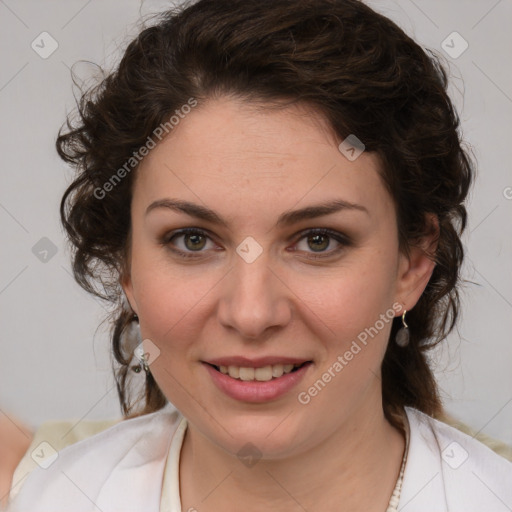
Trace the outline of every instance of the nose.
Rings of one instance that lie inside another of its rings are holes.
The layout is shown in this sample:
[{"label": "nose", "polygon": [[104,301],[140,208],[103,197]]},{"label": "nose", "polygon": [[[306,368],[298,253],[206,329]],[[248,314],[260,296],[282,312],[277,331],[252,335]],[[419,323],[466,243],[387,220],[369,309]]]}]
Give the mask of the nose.
[{"label": "nose", "polygon": [[252,340],[260,340],[277,329],[285,326],[289,323],[292,316],[291,292],[275,270],[269,266],[269,262],[264,252],[256,261],[248,263],[239,257],[235,258],[234,266],[224,280],[218,307],[218,320],[224,327],[236,330],[241,337]]}]

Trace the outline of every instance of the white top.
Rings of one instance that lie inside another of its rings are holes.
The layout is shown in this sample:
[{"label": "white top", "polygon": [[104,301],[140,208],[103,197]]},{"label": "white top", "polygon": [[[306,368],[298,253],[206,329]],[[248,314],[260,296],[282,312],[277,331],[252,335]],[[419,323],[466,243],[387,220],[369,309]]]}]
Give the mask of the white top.
[{"label": "white top", "polygon": [[[46,469],[38,468],[29,475],[19,494],[8,508],[8,512],[96,512],[100,510],[104,512],[181,512],[179,489],[179,457],[187,423],[181,414],[170,405],[161,411],[122,422],[94,436],[63,449],[56,460]],[[473,438],[412,408],[405,408],[410,429],[408,454],[398,508],[399,512],[510,512],[512,508],[512,464]]]},{"label": "white top", "polygon": [[164,472],[164,477],[160,507],[160,512],[182,512],[179,479],[179,465],[181,449],[187,426],[187,420],[183,417],[179,424],[170,447]]}]

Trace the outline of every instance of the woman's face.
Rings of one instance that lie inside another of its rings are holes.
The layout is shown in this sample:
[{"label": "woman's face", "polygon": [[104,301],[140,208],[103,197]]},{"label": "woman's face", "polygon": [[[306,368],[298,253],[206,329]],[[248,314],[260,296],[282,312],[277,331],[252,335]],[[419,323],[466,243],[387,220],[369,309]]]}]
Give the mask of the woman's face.
[{"label": "woman's face", "polygon": [[[305,108],[289,107],[272,111],[230,99],[216,99],[195,108],[147,156],[139,167],[133,193],[130,271],[123,284],[132,307],[138,314],[146,351],[150,352],[151,371],[164,394],[188,419],[190,424],[215,444],[235,454],[249,441],[269,458],[278,458],[308,450],[338,431],[349,428],[352,420],[382,412],[380,370],[393,318],[414,305],[427,282],[418,284],[426,263],[421,259],[412,262],[400,254],[393,202],[380,177],[377,156],[364,152],[352,162],[343,154],[321,118]],[[307,363],[298,370],[279,376],[293,364]],[[213,367],[230,367],[228,376]]]}]

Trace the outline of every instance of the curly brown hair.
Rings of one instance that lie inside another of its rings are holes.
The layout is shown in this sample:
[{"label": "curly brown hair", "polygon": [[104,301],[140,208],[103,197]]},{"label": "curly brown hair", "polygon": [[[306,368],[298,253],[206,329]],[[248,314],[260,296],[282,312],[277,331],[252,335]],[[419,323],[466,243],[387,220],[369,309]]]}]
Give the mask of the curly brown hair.
[{"label": "curly brown hair", "polygon": [[[69,119],[59,134],[56,145],[60,156],[76,168],[77,175],[65,192],[61,204],[61,218],[72,245],[74,276],[84,289],[114,304],[112,340],[115,373],[122,410],[126,416],[158,411],[167,401],[149,372],[146,376],[145,389],[137,401],[128,384],[133,351],[126,342],[134,312],[124,304],[120,281],[123,274],[130,241],[130,205],[136,167],[99,198],[98,190],[144,145],[155,129],[192,97],[200,104],[209,98],[227,95],[268,105],[306,103],[322,114],[340,139],[355,133],[369,152],[375,152],[382,161],[382,178],[395,203],[400,249],[405,252],[431,229],[428,214],[437,216],[439,228],[434,272],[421,298],[409,315],[410,343],[405,349],[390,341],[382,365],[383,406],[387,418],[396,425],[404,406],[411,406],[436,417],[442,409],[437,386],[427,360],[427,352],[454,328],[459,311],[460,269],[464,254],[460,236],[466,225],[465,200],[473,178],[474,166],[468,150],[464,148],[459,131],[459,118],[447,94],[447,73],[436,54],[419,46],[394,23],[357,0],[203,0],[162,14],[155,24],[145,29],[129,44],[118,67],[91,90],[84,92],[78,103],[78,121]],[[395,318],[390,334],[393,341],[401,322]]]}]

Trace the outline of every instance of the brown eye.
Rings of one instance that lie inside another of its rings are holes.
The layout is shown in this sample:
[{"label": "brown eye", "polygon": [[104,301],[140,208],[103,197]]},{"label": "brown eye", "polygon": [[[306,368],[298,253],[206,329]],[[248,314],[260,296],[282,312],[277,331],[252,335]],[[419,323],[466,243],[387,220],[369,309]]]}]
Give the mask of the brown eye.
[{"label": "brown eye", "polygon": [[187,234],[183,235],[184,237],[184,241],[186,248],[192,251],[202,250],[206,244],[206,237],[200,234],[195,233],[193,234]]},{"label": "brown eye", "polygon": [[166,247],[174,253],[182,257],[187,258],[201,257],[206,255],[211,250],[215,250],[216,245],[208,234],[205,232],[196,228],[186,228],[175,232],[171,233],[163,237],[160,242],[160,244]]},{"label": "brown eye", "polygon": [[307,237],[309,247],[314,251],[322,251],[328,248],[330,244],[330,240],[329,236],[321,234],[314,234]]},{"label": "brown eye", "polygon": [[341,233],[327,229],[318,228],[301,233],[303,234],[296,243],[294,251],[304,252],[308,258],[327,258],[336,255],[352,245],[350,239],[345,235]]}]

